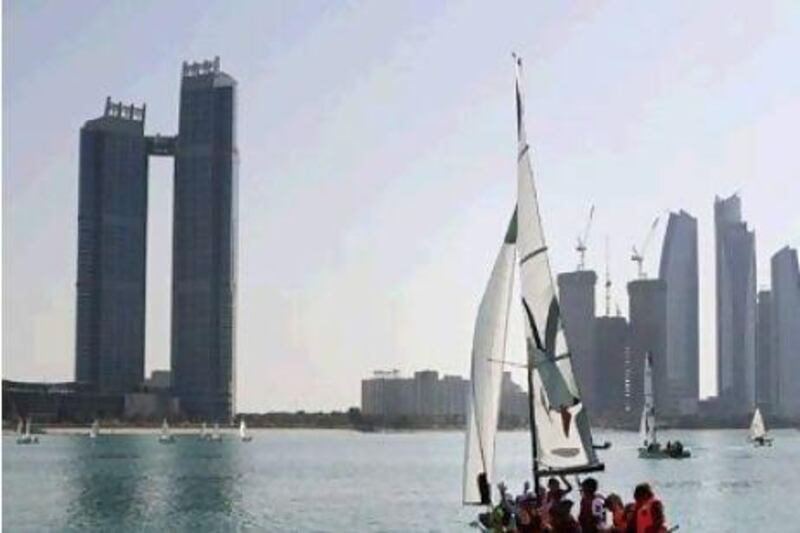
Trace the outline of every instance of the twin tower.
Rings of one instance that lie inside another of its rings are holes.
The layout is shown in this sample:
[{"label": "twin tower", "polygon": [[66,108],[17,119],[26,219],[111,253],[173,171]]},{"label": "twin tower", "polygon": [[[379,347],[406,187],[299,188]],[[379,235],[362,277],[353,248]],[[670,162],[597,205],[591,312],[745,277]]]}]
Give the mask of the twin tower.
[{"label": "twin tower", "polygon": [[144,380],[147,216],[148,212],[148,156],[174,157],[173,260],[171,306],[171,394],[179,399],[181,410],[188,418],[224,420],[232,415],[235,398],[235,335],[238,179],[238,154],[236,144],[236,81],[220,70],[218,59],[182,65],[178,136],[144,135],[145,107],[126,106],[107,100],[103,117],[85,122],[80,134],[76,348],[76,381],[92,385],[98,393],[122,394],[140,389]]}]

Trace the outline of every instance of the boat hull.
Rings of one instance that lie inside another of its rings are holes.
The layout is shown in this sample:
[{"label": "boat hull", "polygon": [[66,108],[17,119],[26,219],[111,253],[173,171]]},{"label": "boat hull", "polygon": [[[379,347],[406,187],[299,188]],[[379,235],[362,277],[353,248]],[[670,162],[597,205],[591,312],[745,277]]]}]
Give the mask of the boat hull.
[{"label": "boat hull", "polygon": [[681,450],[680,452],[671,450],[661,449],[657,449],[653,450],[645,448],[639,448],[638,452],[639,454],[639,458],[646,459],[685,459],[691,457],[691,452],[686,449]]}]

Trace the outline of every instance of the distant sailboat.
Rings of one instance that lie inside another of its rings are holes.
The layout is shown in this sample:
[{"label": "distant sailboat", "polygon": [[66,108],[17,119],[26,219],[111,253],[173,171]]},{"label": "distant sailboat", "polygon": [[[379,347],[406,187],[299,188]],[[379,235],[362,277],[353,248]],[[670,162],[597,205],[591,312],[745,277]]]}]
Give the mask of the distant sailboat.
[{"label": "distant sailboat", "polygon": [[25,423],[21,418],[18,427],[18,431],[20,434],[17,439],[17,444],[38,444],[39,441],[37,436],[33,436],[31,433],[31,420],[29,417]]},{"label": "distant sailboat", "polygon": [[772,439],[768,437],[764,421],[759,408],[756,408],[750,427],[750,440],[757,446],[772,446]]},{"label": "distant sailboat", "polygon": [[541,477],[586,473],[605,469],[594,450],[587,411],[582,401],[563,327],[549,263],[524,123],[524,103],[522,91],[522,63],[517,57],[516,97],[518,151],[517,186],[517,208],[511,220],[478,311],[473,340],[471,380],[468,409],[462,495],[464,504],[491,505],[491,487],[496,481],[493,476],[495,445],[510,301],[513,288],[515,261],[518,265],[527,345],[527,369],[534,494],[538,493]]},{"label": "distant sailboat", "polygon": [[219,424],[215,422],[213,429],[213,430],[210,441],[218,442],[222,440],[222,435],[221,437],[220,431]]},{"label": "distant sailboat", "polygon": [[169,426],[166,418],[164,418],[162,423],[161,430],[159,437],[159,442],[166,444],[174,442],[174,437],[170,434],[169,430]]},{"label": "distant sailboat", "polygon": [[243,442],[248,442],[252,441],[252,436],[248,434],[247,435],[246,424],[244,418],[242,418],[240,422],[239,433],[240,433],[240,437]]},{"label": "distant sailboat", "polygon": [[99,422],[96,418],[92,424],[89,433],[89,437],[92,439],[96,439],[99,435]]},{"label": "distant sailboat", "polygon": [[645,356],[644,375],[644,402],[640,425],[640,436],[642,445],[638,450],[640,458],[651,459],[663,459],[667,458],[678,459],[687,458],[691,456],[690,450],[684,448],[681,442],[669,443],[666,447],[662,447],[657,438],[656,419],[653,390],[652,369],[652,354],[648,351]]},{"label": "distant sailboat", "polygon": [[201,430],[200,432],[199,439],[202,441],[209,441],[210,439],[210,435],[207,430],[207,425],[204,421],[201,426]]}]

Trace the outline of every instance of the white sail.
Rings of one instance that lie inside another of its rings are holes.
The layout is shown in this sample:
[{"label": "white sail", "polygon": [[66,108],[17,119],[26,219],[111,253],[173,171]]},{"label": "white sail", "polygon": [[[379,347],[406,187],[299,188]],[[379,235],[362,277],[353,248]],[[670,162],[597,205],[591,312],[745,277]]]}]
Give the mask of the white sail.
[{"label": "white sail", "polygon": [[561,321],[558,301],[552,277],[531,164],[531,156],[524,125],[524,103],[522,91],[521,61],[517,60],[516,100],[517,106],[518,151],[517,252],[520,268],[522,302],[525,316],[529,372],[533,388],[531,396],[534,411],[536,446],[535,453],[536,469],[544,473],[575,472],[602,468],[593,449],[589,420],[572,367],[571,359]]},{"label": "white sail", "polygon": [[645,358],[643,382],[644,390],[644,399],[640,429],[640,435],[644,447],[657,442],[655,412],[653,392],[652,367],[652,355],[648,352]]},{"label": "white sail", "polygon": [[207,425],[204,421],[201,426],[201,430],[200,434],[201,438],[206,438],[207,436]]},{"label": "white sail", "polygon": [[31,420],[32,419],[28,418],[26,423],[24,436],[26,437],[30,437],[31,433]]},{"label": "white sail", "polygon": [[169,427],[166,418],[164,418],[162,423],[161,430],[161,435],[166,437],[169,433]]},{"label": "white sail", "polygon": [[242,439],[246,438],[247,434],[246,433],[246,425],[244,419],[241,419],[239,430],[240,434],[240,436]]},{"label": "white sail", "polygon": [[508,317],[514,279],[516,227],[516,214],[514,214],[492,271],[491,276],[481,301],[476,321],[473,340],[470,386],[470,393],[468,399],[466,440],[463,470],[463,502],[470,504],[482,503],[477,477],[484,475],[488,484],[492,485],[495,443],[500,405],[503,365],[505,354]]},{"label": "white sail", "polygon": [[95,419],[92,424],[89,434],[90,438],[96,438],[99,434],[99,420]]},{"label": "white sail", "polygon": [[762,415],[759,408],[757,408],[754,414],[750,429],[750,435],[751,439],[755,439],[764,438],[766,435],[766,430]]},{"label": "white sail", "polygon": [[18,421],[17,429],[17,433],[20,435],[24,434],[24,428],[25,424],[22,418],[21,417]]}]

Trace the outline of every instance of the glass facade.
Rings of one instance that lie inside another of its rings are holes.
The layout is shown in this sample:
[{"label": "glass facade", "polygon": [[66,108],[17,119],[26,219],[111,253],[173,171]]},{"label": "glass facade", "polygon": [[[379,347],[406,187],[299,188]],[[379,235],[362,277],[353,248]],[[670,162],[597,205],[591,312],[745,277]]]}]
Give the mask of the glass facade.
[{"label": "glass facade", "polygon": [[216,68],[207,70],[188,69],[185,65],[181,88],[178,137],[175,156],[171,364],[173,373],[173,393],[179,398],[182,411],[190,418],[223,421],[231,417],[234,407],[235,379],[235,329],[238,156],[235,135],[236,81]]},{"label": "glass facade", "polygon": [[91,385],[101,392],[129,392],[140,386],[144,377],[145,301],[147,206],[147,156],[143,131],[144,115],[143,110],[108,104],[105,116],[85,123],[80,134],[76,347],[76,380]]}]

